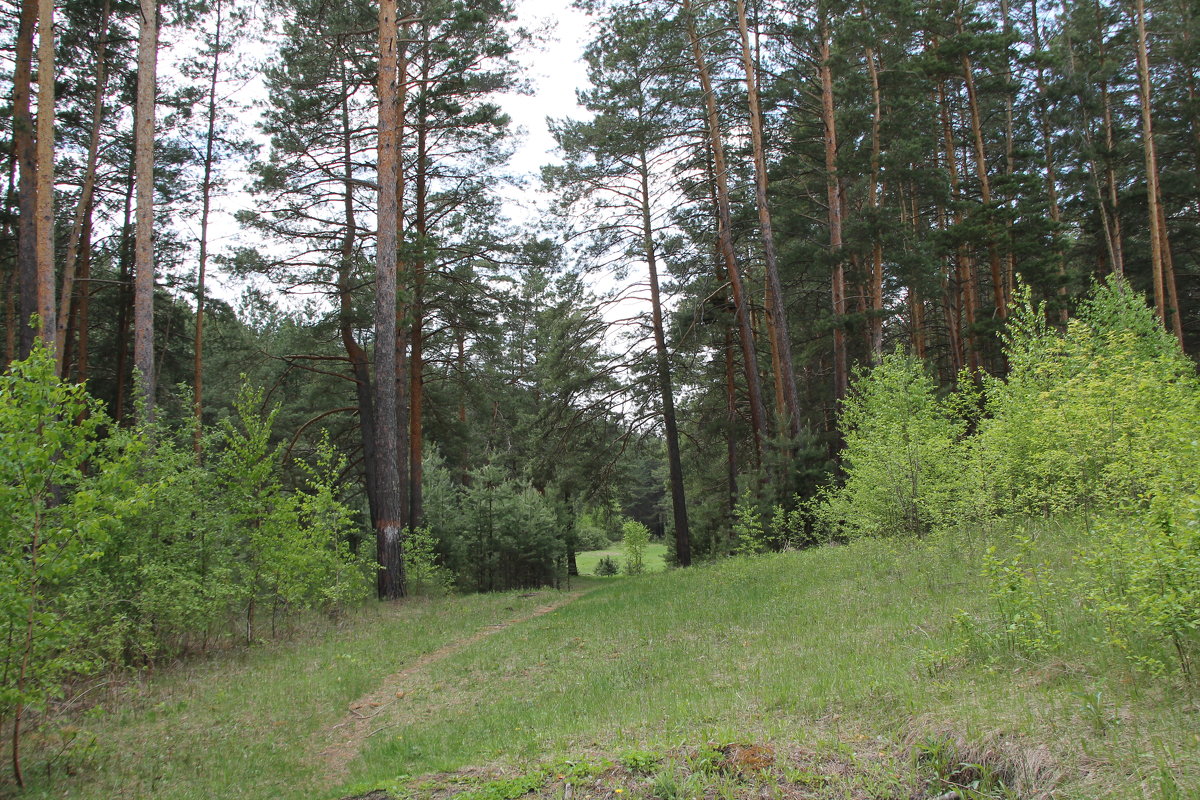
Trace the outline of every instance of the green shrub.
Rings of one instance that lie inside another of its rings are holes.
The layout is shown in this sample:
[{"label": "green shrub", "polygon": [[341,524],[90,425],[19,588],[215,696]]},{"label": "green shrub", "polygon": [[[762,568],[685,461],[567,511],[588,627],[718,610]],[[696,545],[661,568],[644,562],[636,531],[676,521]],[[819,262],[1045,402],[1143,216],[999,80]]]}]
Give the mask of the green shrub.
[{"label": "green shrub", "polygon": [[1200,469],[1200,452],[1191,444],[1200,438],[1200,388],[1195,369],[1138,294],[1121,282],[1096,287],[1063,334],[1046,325],[1044,309],[1030,302],[1027,289],[1009,320],[1005,341],[1010,370],[1006,379],[987,382],[987,415],[973,444],[987,479],[980,486],[1005,513],[1102,512],[1140,503],[1153,494],[1177,495],[1190,489]]},{"label": "green shrub", "polygon": [[60,692],[64,676],[89,671],[99,664],[77,646],[85,630],[82,618],[68,613],[78,606],[69,598],[74,579],[104,549],[104,522],[113,512],[113,498],[100,491],[88,474],[87,463],[101,452],[97,433],[106,420],[98,404],[87,396],[82,386],[65,383],[55,376],[54,358],[39,341],[27,359],[13,362],[0,380],[0,622],[8,633],[0,642],[3,664],[0,682],[0,716],[13,720],[13,766],[20,783],[19,746],[21,724],[29,708],[39,709]]},{"label": "green shrub", "polygon": [[410,592],[417,595],[424,595],[437,597],[449,594],[453,586],[453,577],[447,568],[440,564],[436,550],[437,541],[427,526],[408,531],[404,541],[405,570]]},{"label": "green shrub", "polygon": [[623,539],[622,546],[625,557],[625,572],[629,575],[640,575],[644,573],[645,569],[644,561],[645,551],[650,539],[650,531],[644,524],[631,520],[625,522],[623,526]]},{"label": "green shrub", "polygon": [[840,418],[846,447],[843,452],[844,484],[830,493],[818,512],[821,524],[840,536],[922,535],[948,521],[958,519],[963,501],[971,495],[971,466],[960,442],[968,428],[958,409],[960,402],[939,400],[934,383],[919,360],[898,352],[886,355],[876,368],[858,375]]},{"label": "green shrub", "polygon": [[1083,590],[1089,608],[1103,620],[1108,641],[1136,666],[1154,674],[1167,673],[1173,665],[1188,681],[1194,679],[1194,665],[1200,649],[1200,494],[1192,494],[1177,501],[1161,496],[1154,499],[1149,513],[1110,519],[1097,526],[1097,539],[1080,558],[1084,567]]},{"label": "green shrub", "polygon": [[603,528],[595,525],[585,524],[586,518],[582,518],[576,529],[576,548],[578,552],[584,552],[606,549],[612,544]]}]

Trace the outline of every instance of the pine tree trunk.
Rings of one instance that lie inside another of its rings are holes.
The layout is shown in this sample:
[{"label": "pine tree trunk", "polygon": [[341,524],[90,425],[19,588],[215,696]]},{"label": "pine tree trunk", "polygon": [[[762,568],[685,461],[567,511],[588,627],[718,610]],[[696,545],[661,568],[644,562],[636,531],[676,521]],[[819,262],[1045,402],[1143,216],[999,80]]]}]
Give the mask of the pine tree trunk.
[{"label": "pine tree trunk", "polygon": [[379,517],[376,525],[378,573],[377,591],[380,599],[396,599],[405,595],[400,494],[402,490],[399,467],[396,339],[397,335],[397,315],[399,138],[398,70],[397,65],[398,30],[395,0],[380,0],[378,29],[380,53],[378,72],[378,205],[376,298],[375,309],[375,392]]},{"label": "pine tree trunk", "polygon": [[[959,343],[960,351],[965,349],[965,361],[969,370],[973,375],[978,373],[980,366],[979,353],[976,338],[977,296],[973,261],[964,244],[957,247],[955,277],[956,290],[957,326],[955,335],[961,337],[961,332],[965,329],[967,344],[964,349]],[[945,165],[948,173],[952,197],[958,200],[961,196],[959,173],[948,96],[939,85],[939,96],[942,117]],[[952,224],[957,226],[962,224],[961,212],[955,210],[952,216]],[[959,357],[956,369],[961,369],[963,358]]]},{"label": "pine tree trunk", "polygon": [[834,317],[833,342],[834,398],[838,404],[847,397],[849,376],[847,346],[844,326],[846,315],[846,283],[842,254],[842,213],[837,161],[837,135],[830,61],[831,35],[827,18],[822,15],[820,26],[819,76],[821,85],[822,117],[824,132],[825,175],[829,226],[830,252],[834,262],[831,283],[832,308]]},{"label": "pine tree trunk", "polygon": [[139,374],[141,397],[145,419],[150,422],[154,417],[155,383],[154,360],[154,256],[153,223],[155,108],[158,33],[157,0],[140,0],[141,16],[139,31],[137,92],[135,130],[136,192],[137,197],[136,214],[134,285],[134,365]]},{"label": "pine tree trunk", "polygon": [[872,88],[871,150],[870,165],[871,175],[868,187],[868,202],[874,217],[870,280],[868,290],[869,299],[868,328],[869,349],[874,363],[879,363],[883,355],[883,251],[878,229],[882,189],[880,184],[881,160],[881,142],[880,131],[882,115],[882,107],[877,58],[873,48],[867,45],[865,55]]},{"label": "pine tree trunk", "polygon": [[[993,206],[986,154],[977,94],[974,80],[972,63],[965,51],[960,57],[966,90],[973,137],[977,177],[980,185],[981,201],[988,219],[988,226],[990,229]],[[994,308],[999,319],[1005,319],[1007,315],[1007,300],[1004,293],[1001,262],[997,245],[989,229],[987,236],[987,246],[992,282]],[[957,20],[959,34],[963,34],[963,23],[960,15]]]},{"label": "pine tree trunk", "polygon": [[1137,65],[1143,146],[1146,174],[1147,201],[1149,221],[1151,261],[1155,310],[1163,326],[1170,326],[1168,315],[1164,277],[1163,246],[1167,240],[1160,228],[1163,218],[1159,211],[1160,195],[1158,177],[1157,157],[1153,135],[1151,104],[1151,94],[1143,0],[1136,0],[1134,5],[1137,34]]},{"label": "pine tree trunk", "polygon": [[[72,308],[77,302],[75,285],[80,262],[84,229],[89,226],[94,203],[94,191],[100,144],[108,75],[106,62],[111,4],[110,0],[105,0],[102,10],[96,50],[95,88],[88,150],[82,187],[76,208],[65,256],[56,333],[56,353],[59,374],[65,376],[67,371],[69,343],[67,332],[72,313]],[[85,293],[89,288],[84,284]]]},{"label": "pine tree trunk", "polygon": [[205,287],[208,253],[208,230],[213,184],[213,168],[217,113],[216,102],[216,92],[220,71],[220,59],[222,43],[223,6],[221,0],[216,0],[215,9],[216,16],[206,110],[207,120],[203,174],[201,187],[202,199],[197,277],[197,303],[193,342],[194,346],[193,381],[194,451],[198,460],[201,456],[202,440],[203,388],[203,335],[205,308]]},{"label": "pine tree trunk", "polygon": [[136,179],[136,142],[130,157],[123,211],[123,221],[118,256],[118,307],[115,342],[116,349],[114,419],[119,423],[124,422],[126,418],[127,389],[129,385],[128,372],[130,327],[133,309],[133,292],[131,270],[134,232],[132,218]]},{"label": "pine tree trunk", "polygon": [[39,41],[38,52],[37,175],[37,302],[42,340],[50,352],[54,354],[57,328],[56,316],[55,275],[54,157],[55,151],[55,79],[54,4],[53,0],[38,0],[38,27]]},{"label": "pine tree trunk", "polygon": [[338,271],[338,317],[339,331],[354,377],[362,448],[368,510],[373,530],[377,527],[379,519],[377,462],[374,406],[369,357],[354,337],[354,313],[352,287],[356,249],[357,227],[353,194],[354,186],[352,138],[349,109],[350,86],[347,80],[343,63],[341,70],[341,120],[343,184],[343,234]]},{"label": "pine tree trunk", "polygon": [[409,386],[409,466],[409,491],[408,528],[417,528],[423,523],[423,446],[424,364],[424,289],[427,265],[426,249],[429,244],[427,225],[428,181],[429,158],[428,153],[428,138],[429,114],[427,97],[430,75],[429,30],[426,24],[422,37],[423,47],[420,77],[422,90],[419,96],[416,127],[417,147],[414,178],[415,204],[414,224],[418,245],[416,255],[412,262],[413,272],[412,284]]},{"label": "pine tree trunk", "polygon": [[763,401],[757,359],[757,351],[749,309],[733,244],[727,168],[717,106],[708,67],[695,24],[691,0],[681,0],[686,30],[706,107],[706,124],[716,183],[718,226],[718,241],[734,300],[744,371],[750,403],[751,425],[755,447],[756,461],[760,461],[765,429],[765,406]]},{"label": "pine tree trunk", "polygon": [[686,503],[683,473],[668,352],[666,343],[650,207],[649,168],[644,147],[640,152],[639,174],[643,248],[648,268],[658,384],[667,449],[677,563],[683,568],[691,565],[691,542]]},{"label": "pine tree trunk", "polygon": [[[1066,325],[1068,312],[1066,301],[1068,293],[1066,282],[1066,257],[1060,245],[1061,210],[1059,205],[1057,185],[1057,174],[1044,73],[1044,69],[1039,60],[1034,74],[1040,132],[1042,140],[1043,157],[1045,161],[1045,182],[1050,218],[1054,228],[1054,248],[1061,284],[1058,290],[1060,300],[1059,319],[1061,324]],[[1042,46],[1039,21],[1038,0],[1031,0],[1031,28],[1034,51],[1040,53]]]},{"label": "pine tree trunk", "polygon": [[90,366],[90,307],[91,291],[92,230],[93,226],[91,214],[86,215],[79,249],[77,282],[82,288],[78,290],[73,312],[75,336],[75,367],[74,378],[77,382],[86,383],[88,379]]},{"label": "pine tree trunk", "polygon": [[15,49],[15,64],[13,80],[13,127],[14,149],[19,167],[17,273],[19,284],[19,314],[20,318],[19,357],[24,358],[30,354],[34,340],[34,329],[30,326],[31,317],[38,312],[37,278],[38,274],[38,238],[37,225],[38,201],[37,156],[31,107],[32,60],[34,34],[38,11],[38,0],[22,0]]},{"label": "pine tree trunk", "polygon": [[777,411],[786,412],[788,433],[794,438],[799,436],[801,429],[800,410],[790,344],[789,328],[778,269],[773,230],[768,197],[768,178],[763,131],[763,122],[758,87],[757,67],[751,50],[745,4],[745,0],[737,0],[736,5],[748,94],[748,109],[756,182],[756,203],[764,257],[767,288],[767,326],[775,361],[777,394],[782,395],[784,407]]},{"label": "pine tree trunk", "polygon": [[[16,358],[16,335],[19,324],[16,299],[19,288],[18,274],[15,258],[15,246],[11,251],[11,257],[3,260],[8,267],[3,274],[4,294],[4,320],[5,342],[4,359],[0,369],[7,369],[9,364]],[[17,155],[14,148],[8,161],[8,185],[0,218],[0,241],[16,243],[14,220],[16,219],[17,193]]]}]

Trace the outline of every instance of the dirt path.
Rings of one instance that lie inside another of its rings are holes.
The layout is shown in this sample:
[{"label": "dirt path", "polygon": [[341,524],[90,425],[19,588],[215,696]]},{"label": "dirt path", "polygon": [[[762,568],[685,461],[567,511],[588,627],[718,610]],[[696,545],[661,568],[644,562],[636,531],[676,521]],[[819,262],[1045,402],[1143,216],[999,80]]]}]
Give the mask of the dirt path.
[{"label": "dirt path", "polygon": [[319,756],[325,766],[325,776],[332,782],[344,778],[349,764],[358,753],[365,740],[384,729],[392,729],[403,723],[403,715],[389,714],[386,724],[376,719],[398,700],[402,700],[412,679],[427,668],[468,647],[509,628],[550,613],[574,600],[584,593],[579,591],[564,594],[552,602],[500,623],[487,626],[466,637],[450,642],[435,650],[420,657],[404,668],[386,677],[376,689],[351,703],[343,720],[321,732],[319,742],[325,746]]}]

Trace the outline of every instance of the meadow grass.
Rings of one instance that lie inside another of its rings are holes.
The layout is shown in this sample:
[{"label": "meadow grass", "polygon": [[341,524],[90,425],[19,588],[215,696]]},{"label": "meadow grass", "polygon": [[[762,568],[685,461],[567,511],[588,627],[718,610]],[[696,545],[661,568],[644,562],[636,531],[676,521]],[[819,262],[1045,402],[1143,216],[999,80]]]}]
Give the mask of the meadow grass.
[{"label": "meadow grass", "polygon": [[[623,573],[625,556],[620,544],[616,543],[608,549],[583,552],[576,555],[576,563],[580,574],[586,576],[594,576],[598,565],[601,559],[607,556],[613,558]],[[663,572],[666,568],[667,545],[660,543],[652,543],[647,546],[644,556],[644,565],[647,573]]]},{"label": "meadow grass", "polygon": [[[274,800],[333,797],[378,786],[412,787],[409,777],[494,765],[516,776],[552,763],[630,752],[665,753],[710,742],[761,742],[834,753],[852,763],[903,763],[913,751],[934,755],[956,747],[955,760],[989,759],[1064,799],[1193,798],[1200,783],[1200,710],[1194,689],[1133,672],[1102,644],[1065,583],[1047,592],[1062,644],[1035,658],[1012,651],[978,563],[990,540],[1005,552],[1005,535],[964,534],[927,542],[877,540],[737,560],[615,581],[581,581],[582,597],[550,614],[503,629],[418,671],[399,700],[380,712],[378,732],[365,740],[345,783],[327,781],[313,746],[320,732],[344,718],[347,705],[421,653],[544,603],[547,596],[478,596],[371,608],[323,637],[165,671],[144,682],[142,697],[128,691],[106,714],[78,723],[98,740],[95,755],[75,775],[29,793],[34,797],[270,798]],[[1045,557],[1066,564],[1081,535],[1073,530],[1046,532]],[[976,620],[965,639],[962,619]]]}]

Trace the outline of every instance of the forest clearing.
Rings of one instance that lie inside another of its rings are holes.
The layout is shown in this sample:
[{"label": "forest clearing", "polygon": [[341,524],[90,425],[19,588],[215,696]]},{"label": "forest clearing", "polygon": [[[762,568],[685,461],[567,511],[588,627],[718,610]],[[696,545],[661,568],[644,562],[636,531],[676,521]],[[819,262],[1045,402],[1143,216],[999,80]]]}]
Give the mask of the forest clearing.
[{"label": "forest clearing", "polygon": [[0,728],[2,797],[533,800],[1196,800],[1200,791],[1200,15],[1188,0],[209,0],[0,0]]},{"label": "forest clearing", "polygon": [[[991,585],[973,566],[999,530],[922,542],[871,540],[795,553],[745,557],[691,570],[604,582],[584,579],[565,592],[503,593],[365,607],[337,624],[296,633],[295,640],[171,667],[118,688],[91,711],[76,714],[68,747],[58,733],[34,744],[27,797],[322,800],[384,789],[395,798],[562,798],[566,782],[579,798],[933,798],[981,779],[975,798],[1189,798],[1200,783],[1196,698],[1135,675],[1094,640],[1097,632],[1067,594],[1055,594],[1046,608],[1065,640],[1052,657],[1032,660],[985,638],[1003,631]],[[1047,558],[1057,563],[1088,538],[1080,525],[1029,529],[1041,542],[1056,542]],[[342,763],[330,763],[329,751],[342,745],[348,718],[366,722]],[[965,642],[956,620],[963,613],[980,620],[979,639]],[[728,762],[730,746],[755,746],[748,763]],[[58,757],[53,783],[34,764]],[[543,616],[537,609],[572,598]]]}]

